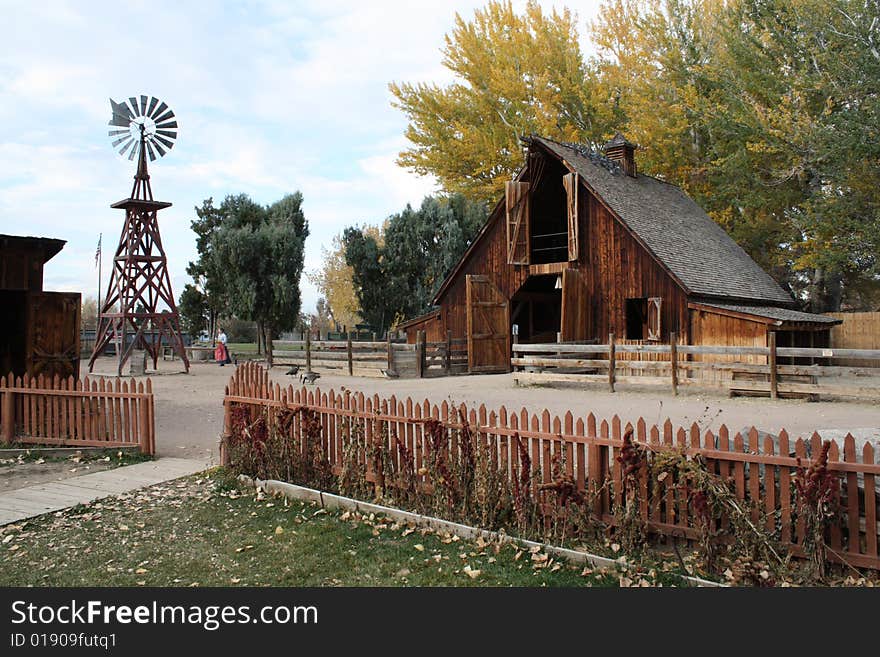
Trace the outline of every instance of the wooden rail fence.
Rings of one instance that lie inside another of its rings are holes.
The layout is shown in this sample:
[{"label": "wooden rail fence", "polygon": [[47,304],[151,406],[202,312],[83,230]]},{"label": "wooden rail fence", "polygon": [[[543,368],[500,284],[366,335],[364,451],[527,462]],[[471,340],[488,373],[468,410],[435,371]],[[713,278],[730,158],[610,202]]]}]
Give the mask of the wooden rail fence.
[{"label": "wooden rail fence", "polygon": [[[395,448],[395,438],[406,445],[415,472],[423,471],[430,448],[424,420],[438,419],[448,431],[448,449],[457,449],[454,433],[462,413],[504,477],[517,478],[520,448],[525,447],[544,484],[550,483],[553,458],[559,459],[579,491],[599,491],[593,496],[594,513],[610,524],[615,522],[614,509],[624,501],[623,468],[618,460],[625,432],[632,428],[635,442],[655,451],[675,449],[689,455],[701,455],[709,471],[727,481],[756,523],[763,523],[795,557],[804,555],[805,525],[798,517],[794,481],[799,459],[804,468],[810,466],[810,455],[820,453],[821,438],[816,434],[794,440],[784,429],[775,437],[760,435],[755,429],[732,435],[723,424],[717,432],[702,431],[697,424],[675,428],[670,421],[651,426],[641,417],[631,426],[615,416],[608,421],[589,414],[553,416],[546,409],[537,414],[500,408],[496,410],[420,402],[408,399],[366,397],[361,393],[285,388],[271,383],[267,372],[254,364],[240,365],[227,387],[224,399],[226,437],[231,433],[233,407],[243,405],[250,408],[253,417],[268,408],[309,409],[320,415],[322,452],[338,473],[350,444],[351,424],[359,425],[367,443],[383,443],[395,460],[403,457]],[[880,472],[871,443],[857,450],[853,436],[846,436],[842,451],[836,443],[831,444],[828,469],[837,475],[842,513],[839,523],[832,524],[827,535],[830,560],[858,567],[880,569],[878,554],[878,499],[874,480]],[[695,540],[700,534],[686,489],[670,476],[657,483],[658,494],[642,468],[640,513],[652,533]],[[723,517],[712,529],[723,531],[729,521]],[[301,430],[299,416],[294,416],[293,435]],[[375,482],[377,475],[368,468],[367,479]],[[366,453],[360,462],[370,464]]]},{"label": "wooden rail fence", "polygon": [[[568,344],[562,343],[514,344],[511,365],[518,371],[515,377],[518,382],[529,383],[548,381],[600,381],[606,383],[613,393],[616,383],[669,386],[676,395],[680,386],[693,385],[698,386],[719,385],[718,381],[708,379],[704,374],[724,371],[735,375],[721,383],[732,392],[769,394],[772,399],[780,395],[823,395],[880,398],[880,368],[843,366],[833,364],[843,358],[848,362],[880,360],[880,350],[776,347],[774,333],[770,333],[770,345],[766,347],[745,347],[677,344],[674,333],[669,344],[618,344],[611,333],[607,344]],[[693,360],[693,356],[764,357],[767,363],[713,362],[707,358]],[[778,364],[781,357],[817,360],[824,364],[798,365]],[[641,354],[649,355],[650,360],[635,360]]]},{"label": "wooden rail fence", "polygon": [[276,341],[273,356],[275,365],[298,365],[306,370],[328,370],[352,376],[385,376],[384,371],[401,378],[421,378],[467,372],[467,341],[463,339],[453,339],[449,333],[445,342],[426,342],[424,332],[420,332],[418,341],[414,344],[392,341],[355,341],[350,338],[345,341],[313,341],[307,333],[304,341]]},{"label": "wooden rail fence", "polygon": [[154,400],[150,378],[145,382],[127,381],[84,378],[76,382],[72,377],[14,377],[10,374],[5,378],[0,378],[0,444],[19,443],[79,447],[138,447],[143,454],[155,454],[155,423]]}]

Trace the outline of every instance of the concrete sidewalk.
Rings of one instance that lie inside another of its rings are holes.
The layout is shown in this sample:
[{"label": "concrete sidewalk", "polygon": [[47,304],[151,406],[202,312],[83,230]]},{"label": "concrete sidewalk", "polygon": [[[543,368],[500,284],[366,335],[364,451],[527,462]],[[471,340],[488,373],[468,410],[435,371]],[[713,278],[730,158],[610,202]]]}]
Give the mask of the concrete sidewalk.
[{"label": "concrete sidewalk", "polygon": [[47,513],[53,512],[106,497],[123,493],[203,471],[211,465],[201,460],[167,457],[96,473],[73,477],[61,481],[30,486],[0,493],[0,526]]}]

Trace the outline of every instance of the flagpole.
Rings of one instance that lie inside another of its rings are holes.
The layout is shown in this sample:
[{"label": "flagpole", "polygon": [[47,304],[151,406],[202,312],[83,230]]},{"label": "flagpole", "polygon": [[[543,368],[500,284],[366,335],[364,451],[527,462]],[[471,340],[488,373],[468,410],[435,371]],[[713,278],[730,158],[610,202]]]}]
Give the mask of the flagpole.
[{"label": "flagpole", "polygon": [[[102,276],[101,240],[102,234],[99,234],[99,240],[97,253],[98,265],[98,289],[97,302],[98,318],[99,320],[102,309],[101,302]],[[96,326],[96,340],[97,338],[97,324]]]}]

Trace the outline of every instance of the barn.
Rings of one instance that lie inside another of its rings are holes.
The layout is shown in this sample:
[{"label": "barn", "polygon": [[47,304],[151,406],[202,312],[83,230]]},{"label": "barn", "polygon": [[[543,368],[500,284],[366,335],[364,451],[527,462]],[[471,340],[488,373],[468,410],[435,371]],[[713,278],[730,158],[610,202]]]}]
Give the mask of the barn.
[{"label": "barn", "polygon": [[603,342],[612,332],[618,342],[637,343],[668,342],[673,332],[680,344],[751,346],[767,346],[769,332],[776,331],[778,346],[828,346],[831,327],[840,320],[795,310],[795,301],[680,188],[637,171],[635,146],[618,133],[599,154],[585,146],[533,136],[524,140],[527,146],[526,163],[495,206],[487,222],[436,293],[433,311],[401,325],[411,342],[422,329],[430,339],[451,333],[453,338],[468,338],[469,372],[501,372],[510,370],[511,335],[516,332],[519,342]]},{"label": "barn", "polygon": [[4,319],[0,326],[0,375],[6,376],[10,371],[18,377],[25,374],[69,377],[79,377],[81,297],[79,293],[48,292],[43,290],[43,266],[63,248],[65,241],[51,238],[0,235],[0,305],[4,310]]}]

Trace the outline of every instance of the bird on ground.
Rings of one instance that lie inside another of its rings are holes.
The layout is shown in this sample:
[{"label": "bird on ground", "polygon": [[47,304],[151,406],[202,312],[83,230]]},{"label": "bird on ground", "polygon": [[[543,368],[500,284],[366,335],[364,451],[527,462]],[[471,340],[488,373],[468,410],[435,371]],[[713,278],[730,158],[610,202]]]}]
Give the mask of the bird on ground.
[{"label": "bird on ground", "polygon": [[313,384],[320,376],[320,374],[316,372],[308,372],[301,375],[301,382],[305,384]]},{"label": "bird on ground", "polygon": [[297,375],[299,371],[299,366],[295,365],[294,364],[286,373],[285,371],[285,375]]},{"label": "bird on ground", "polygon": [[386,378],[393,379],[399,378],[399,374],[395,371],[382,369],[381,372]]}]

